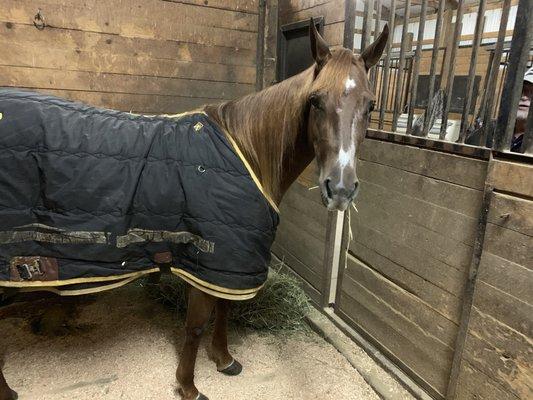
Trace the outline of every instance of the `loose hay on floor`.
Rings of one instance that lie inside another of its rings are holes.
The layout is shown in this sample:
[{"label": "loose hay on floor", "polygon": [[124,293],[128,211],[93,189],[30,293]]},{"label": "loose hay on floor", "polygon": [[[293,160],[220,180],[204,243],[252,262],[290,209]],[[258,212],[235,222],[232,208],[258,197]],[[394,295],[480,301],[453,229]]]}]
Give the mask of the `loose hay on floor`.
[{"label": "loose hay on floor", "polygon": [[[266,283],[253,300],[232,302],[232,310],[230,322],[236,326],[250,328],[255,330],[272,332],[281,331],[299,331],[308,329],[304,319],[310,307],[308,298],[295,278],[284,273],[271,269]],[[180,278],[170,275],[163,275],[159,284],[151,283],[147,280],[142,281],[142,285],[146,287],[150,295],[172,308],[177,308],[179,316],[184,317],[187,303],[186,298],[187,285]]]}]

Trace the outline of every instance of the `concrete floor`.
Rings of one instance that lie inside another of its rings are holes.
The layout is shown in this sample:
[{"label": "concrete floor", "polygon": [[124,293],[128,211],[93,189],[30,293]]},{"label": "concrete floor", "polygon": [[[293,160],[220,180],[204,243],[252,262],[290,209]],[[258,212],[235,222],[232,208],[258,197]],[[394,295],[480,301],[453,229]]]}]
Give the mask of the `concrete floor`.
[{"label": "concrete floor", "polygon": [[[29,306],[13,305],[0,311],[0,347],[6,352],[4,372],[9,383],[19,394],[21,400],[37,399],[41,400],[158,399],[176,399],[175,371],[178,359],[176,347],[180,347],[182,339],[182,324],[169,309],[146,297],[144,289],[134,285],[95,296],[75,299],[77,306],[53,305],[53,301],[42,301]],[[237,377],[227,377],[220,374],[208,359],[204,347],[200,350],[196,371],[196,386],[212,400],[262,400],[340,400],[379,400],[378,396],[341,354],[314,333],[301,333],[285,336],[260,334],[232,329],[230,336],[230,350],[244,366],[243,373]],[[59,317],[66,306],[70,313],[65,326],[58,331],[56,322],[49,324],[46,320],[31,324],[47,308],[47,315]]]}]

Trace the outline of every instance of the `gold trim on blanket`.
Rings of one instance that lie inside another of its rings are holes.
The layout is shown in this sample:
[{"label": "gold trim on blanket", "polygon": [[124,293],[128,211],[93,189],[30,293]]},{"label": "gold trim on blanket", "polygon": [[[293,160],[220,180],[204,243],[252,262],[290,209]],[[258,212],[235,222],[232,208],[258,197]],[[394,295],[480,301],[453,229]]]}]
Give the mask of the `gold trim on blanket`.
[{"label": "gold trim on blanket", "polygon": [[123,274],[104,277],[95,277],[77,278],[61,280],[47,281],[19,281],[15,282],[11,281],[0,281],[0,287],[12,287],[16,288],[35,287],[54,287],[71,285],[75,284],[92,283],[115,281],[128,278],[136,278],[151,273],[161,271],[158,267],[151,269]]},{"label": "gold trim on blanket", "polygon": [[215,297],[231,300],[246,300],[254,298],[259,290],[264,286],[264,284],[256,288],[246,289],[230,289],[215,285],[202,280],[182,269],[176,267],[172,267],[171,272],[183,279],[190,284],[200,290]]},{"label": "gold trim on blanket", "polygon": [[243,154],[235,141],[228,133],[224,131],[227,138],[229,140],[235,151],[245,166],[252,178],[258,188],[263,195],[273,208],[278,214],[280,213],[279,209],[277,205],[268,193],[266,192],[261,183]]}]

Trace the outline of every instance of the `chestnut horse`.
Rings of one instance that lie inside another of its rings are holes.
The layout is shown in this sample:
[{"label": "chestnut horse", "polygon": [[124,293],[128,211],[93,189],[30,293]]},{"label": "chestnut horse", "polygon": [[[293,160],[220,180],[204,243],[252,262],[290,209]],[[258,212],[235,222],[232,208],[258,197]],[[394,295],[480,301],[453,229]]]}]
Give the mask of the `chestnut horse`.
[{"label": "chestnut horse", "polygon": [[[278,84],[240,99],[203,108],[209,117],[230,133],[268,194],[278,204],[289,187],[316,156],[319,172],[319,185],[323,202],[328,210],[345,210],[358,194],[359,186],[356,171],[356,156],[367,127],[369,115],[373,108],[374,94],[367,76],[368,70],[378,62],[388,39],[387,25],[376,41],[357,56],[350,50],[344,48],[332,50],[316,30],[311,20],[310,39],[314,65],[297,75]],[[214,310],[215,313],[214,331],[208,356],[215,362],[218,371],[228,375],[238,375],[243,367],[229,354],[227,340],[227,323],[229,301],[217,298],[191,287],[189,294],[184,343],[176,375],[181,396],[185,400],[207,400],[205,396],[198,391],[194,383],[195,362],[201,337]],[[10,389],[0,369],[0,400],[12,400],[17,398],[16,393]]]}]

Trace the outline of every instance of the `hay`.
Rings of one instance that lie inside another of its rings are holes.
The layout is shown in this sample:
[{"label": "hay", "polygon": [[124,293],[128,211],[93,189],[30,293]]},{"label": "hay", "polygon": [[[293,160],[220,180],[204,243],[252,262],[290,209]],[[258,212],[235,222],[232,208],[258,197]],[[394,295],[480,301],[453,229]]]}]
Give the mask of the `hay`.
[{"label": "hay", "polygon": [[[306,315],[310,308],[310,304],[307,296],[303,291],[295,277],[279,271],[284,267],[282,263],[271,268],[267,282],[254,299],[246,301],[238,301],[232,302],[232,310],[230,318],[230,323],[238,327],[249,328],[260,331],[277,332],[298,331],[307,330],[308,328],[304,320]],[[159,284],[151,283],[146,280],[141,283],[146,287],[150,296],[162,302],[173,309],[177,309],[178,315],[184,319],[186,308],[186,297],[187,285],[179,278],[173,275],[163,275]]]}]

